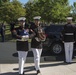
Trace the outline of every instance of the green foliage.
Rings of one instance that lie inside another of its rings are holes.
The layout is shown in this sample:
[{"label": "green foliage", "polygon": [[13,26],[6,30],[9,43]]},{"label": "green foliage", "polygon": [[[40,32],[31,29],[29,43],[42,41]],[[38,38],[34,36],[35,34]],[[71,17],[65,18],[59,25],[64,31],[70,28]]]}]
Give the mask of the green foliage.
[{"label": "green foliage", "polygon": [[[33,20],[33,17],[39,15],[42,17],[42,21],[49,22],[60,22],[65,21],[65,19],[69,14],[71,11],[71,6],[69,6],[68,0],[29,0],[25,5],[24,7],[18,0],[12,0],[12,2],[9,1],[11,0],[0,0],[0,20],[5,21],[8,23],[11,21],[16,21],[18,17],[22,16],[26,16],[27,20]],[[74,11],[73,10],[74,14],[76,12],[75,7],[76,9],[76,5],[75,3],[73,7]]]},{"label": "green foliage", "polygon": [[71,14],[75,22],[76,22],[76,3],[75,1],[72,7],[72,13]]},{"label": "green foliage", "polygon": [[11,21],[15,21],[21,16],[25,16],[25,9],[24,9],[22,4],[17,0],[13,0],[11,3],[10,1],[2,3],[1,7],[0,8],[1,9],[0,12],[0,20],[5,21],[8,23]]},{"label": "green foliage", "polygon": [[64,21],[66,16],[68,16],[69,12],[70,14],[71,7],[69,5],[68,0],[33,0],[33,2],[30,2],[30,1],[26,4],[25,5],[26,13],[27,13],[26,17],[31,20],[34,16],[39,15],[43,18],[41,19],[47,22],[51,22],[49,21],[56,22]]}]

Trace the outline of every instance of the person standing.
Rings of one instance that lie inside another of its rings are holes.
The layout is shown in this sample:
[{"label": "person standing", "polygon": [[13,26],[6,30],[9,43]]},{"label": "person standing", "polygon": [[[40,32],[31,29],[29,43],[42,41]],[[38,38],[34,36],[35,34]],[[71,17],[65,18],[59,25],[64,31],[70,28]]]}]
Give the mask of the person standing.
[{"label": "person standing", "polygon": [[[17,48],[17,52],[18,52],[18,58],[19,58],[19,75],[24,75],[24,69],[23,68],[24,68],[24,64],[26,60],[27,54],[28,53],[28,38],[29,38],[29,31],[28,28],[25,27],[25,20],[27,19],[25,17],[20,17],[20,18],[18,18],[19,24],[21,25],[18,28],[15,28],[13,29],[13,35],[14,35],[14,37],[16,37],[17,40],[17,43],[19,43],[22,42],[22,44],[18,45],[19,48]],[[23,46],[24,46],[24,47]],[[23,48],[22,48],[23,47]]]},{"label": "person standing", "polygon": [[35,18],[34,16],[34,23],[36,24],[32,25],[34,27],[30,27],[35,33],[36,35],[32,38],[31,45],[32,50],[34,55],[34,58],[35,68],[37,72],[37,75],[40,75],[40,59],[42,51],[42,40],[45,40],[45,36],[43,37],[41,36],[40,31],[42,32],[43,31],[40,25],[40,19],[41,17],[40,16],[36,16]]},{"label": "person standing", "polygon": [[2,40],[2,42],[5,42],[5,26],[3,22],[0,26],[0,32]]},{"label": "person standing", "polygon": [[10,28],[12,38],[13,36],[12,30],[13,30],[15,26],[15,22],[12,21],[10,24]]},{"label": "person standing", "polygon": [[[18,19],[18,20],[20,24],[20,26],[19,27],[14,29],[13,31],[13,35],[19,40],[26,40],[27,44],[26,42],[25,46],[27,50],[27,45],[28,43],[26,39],[31,38],[32,40],[31,45],[34,56],[35,67],[37,72],[37,75],[40,73],[40,65],[39,67],[40,62],[40,58],[42,51],[42,44],[40,39],[38,40],[37,36],[38,38],[38,26],[40,29],[39,23],[40,25],[40,20],[39,22],[40,17],[36,17],[35,24],[37,24],[33,27],[31,28],[30,26],[29,31],[25,24],[25,19],[27,18],[22,18],[24,17]],[[18,53],[19,63],[19,75],[24,75],[24,72],[23,67],[26,60],[26,58],[28,53],[29,52],[25,50],[25,47],[22,51],[22,48],[21,50],[17,49]],[[27,35],[27,37],[24,36]],[[43,41],[42,37],[41,38]],[[36,40],[37,38],[37,42]],[[29,36],[28,37],[28,35],[29,35]]]},{"label": "person standing", "polygon": [[63,33],[62,31],[64,45],[65,49],[65,60],[66,58],[65,62],[68,63],[72,63],[72,59],[73,51],[73,46],[75,39],[75,26],[76,25],[72,24],[72,17],[67,17],[67,23],[68,24],[64,25]]}]

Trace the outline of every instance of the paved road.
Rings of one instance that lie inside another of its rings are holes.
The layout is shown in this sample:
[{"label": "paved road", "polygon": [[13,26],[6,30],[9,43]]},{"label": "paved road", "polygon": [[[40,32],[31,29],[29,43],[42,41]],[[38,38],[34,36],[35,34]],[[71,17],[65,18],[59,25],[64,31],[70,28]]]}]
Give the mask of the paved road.
[{"label": "paved road", "polygon": [[[16,47],[16,43],[12,42],[3,42],[5,43],[0,43],[0,63],[9,63],[7,62],[13,63],[18,62],[17,54]],[[64,60],[64,58],[63,54],[62,54],[58,56],[59,55],[54,55],[50,53],[50,52],[46,50],[45,52],[43,49],[42,58],[41,56],[41,61],[49,61],[47,60],[52,61],[54,60],[55,61],[59,60],[57,61],[59,61],[62,60],[60,61]],[[31,50],[28,54],[27,62],[33,62],[33,54]],[[13,57],[13,55],[14,55],[14,56]]]},{"label": "paved road", "polygon": [[[73,63],[71,64],[66,64],[62,62],[64,61],[59,61],[59,59],[61,59],[65,58],[64,57],[60,55],[61,56],[52,56],[54,55],[50,56],[49,57],[50,53],[45,51],[42,53],[41,62],[41,75],[76,75],[76,59],[73,59]],[[11,42],[7,42],[3,43],[0,43],[0,74],[3,75],[18,75],[18,58],[17,57],[13,57],[12,54],[15,53],[16,53],[16,47],[15,43]],[[25,71],[25,74],[28,75],[36,75],[36,71],[34,69],[34,63],[32,63],[33,60],[32,53],[30,57],[30,53],[31,53],[33,52],[29,52],[27,60],[28,64],[27,62],[24,67]],[[58,58],[58,61],[55,60],[57,60]]]}]

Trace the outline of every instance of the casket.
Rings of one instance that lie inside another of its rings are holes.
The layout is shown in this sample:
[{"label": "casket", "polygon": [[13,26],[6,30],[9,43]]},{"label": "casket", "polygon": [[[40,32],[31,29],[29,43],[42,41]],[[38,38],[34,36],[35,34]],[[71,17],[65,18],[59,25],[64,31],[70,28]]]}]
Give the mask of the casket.
[{"label": "casket", "polygon": [[29,49],[29,45],[28,41],[21,41],[17,40],[16,43],[16,47],[17,51],[28,51]]}]

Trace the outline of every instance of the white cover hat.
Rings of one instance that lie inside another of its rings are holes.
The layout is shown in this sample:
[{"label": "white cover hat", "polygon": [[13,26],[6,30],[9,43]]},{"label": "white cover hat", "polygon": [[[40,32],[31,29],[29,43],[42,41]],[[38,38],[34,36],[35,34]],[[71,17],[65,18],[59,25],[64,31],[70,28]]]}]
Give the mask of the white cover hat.
[{"label": "white cover hat", "polygon": [[36,16],[32,19],[36,20],[40,20],[41,16]]},{"label": "white cover hat", "polygon": [[18,18],[18,21],[22,21],[21,20],[25,21],[27,19],[25,17],[22,17]]},{"label": "white cover hat", "polygon": [[67,17],[67,20],[72,20],[74,18],[70,17]]}]

